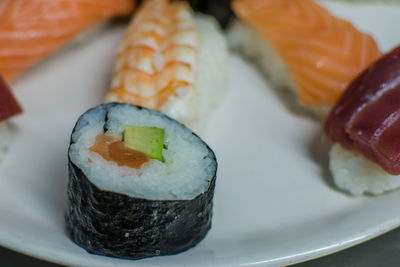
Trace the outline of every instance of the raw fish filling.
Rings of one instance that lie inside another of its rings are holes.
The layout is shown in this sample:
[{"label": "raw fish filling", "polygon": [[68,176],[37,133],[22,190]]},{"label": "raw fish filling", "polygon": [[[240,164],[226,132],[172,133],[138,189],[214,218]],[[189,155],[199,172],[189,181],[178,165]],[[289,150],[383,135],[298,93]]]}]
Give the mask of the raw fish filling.
[{"label": "raw fish filling", "polygon": [[140,169],[144,163],[149,162],[150,158],[149,156],[142,152],[132,149],[126,147],[123,142],[116,138],[105,134],[100,134],[96,136],[95,144],[88,149],[91,151],[97,153],[101,156],[106,160],[115,162],[119,166],[126,166],[131,168]]}]

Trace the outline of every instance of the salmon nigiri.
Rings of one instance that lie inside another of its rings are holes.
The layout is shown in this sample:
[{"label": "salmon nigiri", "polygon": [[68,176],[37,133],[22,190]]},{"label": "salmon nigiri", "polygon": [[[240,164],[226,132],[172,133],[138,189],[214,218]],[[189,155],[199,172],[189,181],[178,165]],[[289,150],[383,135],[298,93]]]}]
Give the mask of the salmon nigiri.
[{"label": "salmon nigiri", "polygon": [[165,0],[149,0],[144,2],[133,18],[120,45],[110,92],[106,95],[106,101],[113,101],[134,104],[161,111],[179,121],[196,129],[203,129],[202,125],[209,112],[221,97],[225,87],[226,74],[227,45],[215,19],[204,15],[193,15],[188,3],[180,1],[172,2]]},{"label": "salmon nigiri", "polygon": [[134,4],[134,0],[1,0],[0,5],[0,72],[8,83],[16,78],[25,70],[56,50],[83,31],[97,22],[117,16],[127,15],[132,11]]},{"label": "salmon nigiri", "polygon": [[280,87],[287,87],[296,92],[298,103],[324,116],[336,101],[343,91],[356,76],[378,58],[381,54],[374,40],[370,35],[360,32],[349,22],[335,17],[324,8],[311,0],[234,0],[233,5],[234,12],[242,22],[232,28],[231,35],[234,47],[238,48],[252,58],[257,59],[275,84],[274,85]]}]

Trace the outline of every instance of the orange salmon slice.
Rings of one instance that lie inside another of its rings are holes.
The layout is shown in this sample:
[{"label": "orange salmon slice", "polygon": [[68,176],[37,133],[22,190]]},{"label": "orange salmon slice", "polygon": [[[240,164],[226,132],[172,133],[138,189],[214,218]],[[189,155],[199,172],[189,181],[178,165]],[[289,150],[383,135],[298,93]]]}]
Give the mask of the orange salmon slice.
[{"label": "orange salmon slice", "polygon": [[10,82],[15,79],[25,70],[56,50],[83,31],[97,22],[117,16],[128,15],[133,9],[135,0],[0,0],[0,72],[6,80]]},{"label": "orange salmon slice", "polygon": [[297,97],[299,104],[309,107],[331,106],[336,101],[343,91],[356,76],[382,55],[375,41],[370,35],[360,32],[349,22],[331,15],[326,9],[310,0],[235,0],[232,5],[237,16],[260,35],[269,42],[286,67],[292,80],[296,86]]}]

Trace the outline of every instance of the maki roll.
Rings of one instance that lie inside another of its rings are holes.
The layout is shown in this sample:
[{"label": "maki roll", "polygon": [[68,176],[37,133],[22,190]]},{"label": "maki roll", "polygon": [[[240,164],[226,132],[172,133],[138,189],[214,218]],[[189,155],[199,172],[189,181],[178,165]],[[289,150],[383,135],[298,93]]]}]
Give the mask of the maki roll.
[{"label": "maki roll", "polygon": [[88,111],[79,118],[72,133],[68,157],[69,169],[68,201],[65,219],[68,232],[73,241],[91,253],[121,258],[136,259],[160,255],[175,254],[193,247],[204,238],[211,226],[212,206],[217,166],[216,158],[212,150],[196,135],[180,123],[159,112],[129,104],[109,103],[100,105]]}]

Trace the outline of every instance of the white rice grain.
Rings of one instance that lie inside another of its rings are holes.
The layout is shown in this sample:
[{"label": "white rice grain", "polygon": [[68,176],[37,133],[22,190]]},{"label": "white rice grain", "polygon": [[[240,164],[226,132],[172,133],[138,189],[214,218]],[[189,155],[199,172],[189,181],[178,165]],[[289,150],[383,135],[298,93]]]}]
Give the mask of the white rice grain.
[{"label": "white rice grain", "polygon": [[400,187],[400,175],[392,175],[383,170],[379,165],[371,161],[358,152],[342,148],[339,144],[335,144],[331,149],[330,154],[330,170],[333,176],[335,184],[340,188],[354,195],[360,195],[366,193],[377,195]]},{"label": "white rice grain", "polygon": [[[211,113],[215,110],[225,94],[228,87],[227,69],[228,53],[228,47],[224,36],[216,20],[211,16],[196,14],[195,18],[196,28],[198,32],[199,40],[199,49],[197,57],[197,64],[194,66],[196,71],[196,79],[195,83],[196,93],[194,94],[184,93],[177,96],[171,96],[167,103],[160,108],[160,111],[174,118],[188,126],[196,132],[203,133],[205,130],[206,123]],[[186,108],[188,106],[192,107],[190,109]],[[185,120],[184,118],[191,118]],[[192,114],[187,114],[189,112]]]}]

